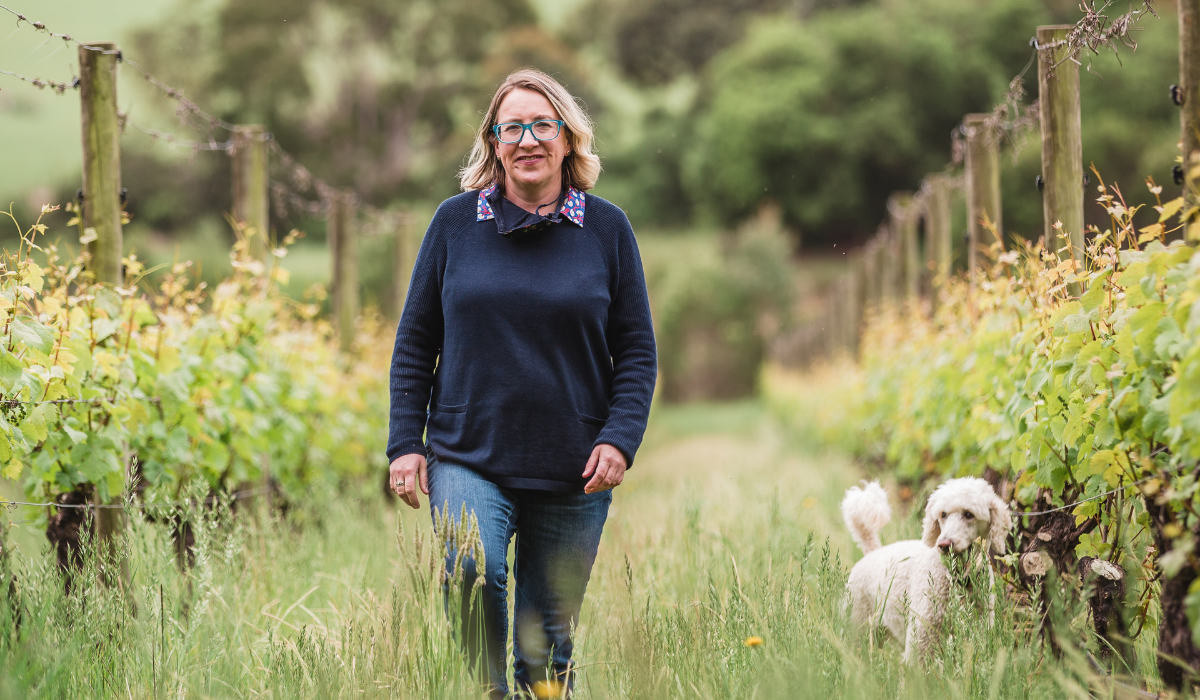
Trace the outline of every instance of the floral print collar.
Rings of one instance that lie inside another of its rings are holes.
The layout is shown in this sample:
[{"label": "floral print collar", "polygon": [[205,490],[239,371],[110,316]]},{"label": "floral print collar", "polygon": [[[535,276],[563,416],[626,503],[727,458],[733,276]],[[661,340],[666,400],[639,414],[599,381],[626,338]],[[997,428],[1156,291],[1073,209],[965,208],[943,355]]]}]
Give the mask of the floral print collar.
[{"label": "floral print collar", "polygon": [[[566,196],[558,213],[578,226],[583,226],[586,199],[584,193],[573,187],[569,187]],[[495,194],[498,188],[497,184],[493,184],[480,191],[477,200],[477,221],[483,221],[496,218],[492,205],[488,200]]]}]

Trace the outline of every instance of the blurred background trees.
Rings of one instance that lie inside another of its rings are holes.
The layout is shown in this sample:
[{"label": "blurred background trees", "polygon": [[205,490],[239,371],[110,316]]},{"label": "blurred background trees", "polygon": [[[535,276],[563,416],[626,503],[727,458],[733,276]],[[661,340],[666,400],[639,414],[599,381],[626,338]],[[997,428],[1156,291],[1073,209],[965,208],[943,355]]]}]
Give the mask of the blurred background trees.
[{"label": "blurred background trees", "polygon": [[[703,241],[704,254],[663,256],[664,264],[686,271],[663,275],[654,300],[663,337],[690,337],[687,328],[722,323],[703,314],[776,319],[775,328],[804,315],[805,300],[820,293],[821,264],[773,292],[749,291],[737,267],[747,254],[738,231],[771,230],[779,256],[830,263],[875,231],[892,191],[916,188],[921,177],[951,162],[951,133],[965,112],[989,111],[1033,55],[1029,43],[1037,24],[1075,21],[1080,13],[1072,0],[258,0],[120,0],[130,24],[105,29],[148,69],[227,122],[266,124],[284,148],[332,186],[352,188],[372,205],[429,213],[458,187],[456,177],[494,86],[512,69],[531,64],[555,75],[585,102],[597,125],[598,147],[605,169],[596,191],[624,208],[643,238]],[[1171,197],[1178,115],[1166,94],[1178,71],[1175,8],[1163,1],[1159,18],[1141,22],[1136,51],[1093,57],[1082,75],[1084,157],[1137,202],[1146,200],[1142,179],[1152,174]],[[224,153],[174,153],[129,129],[122,162],[133,218],[128,238],[145,257],[202,256],[227,234],[221,215],[229,209],[229,167]],[[77,133],[48,117],[71,100],[2,87],[0,94],[0,144],[13,161],[63,164],[0,172],[0,196],[17,203],[17,213],[72,196],[79,184],[78,159],[70,157]],[[1043,226],[1034,180],[1041,167],[1036,132],[1003,155],[1004,221],[1008,233],[1036,237]],[[294,290],[327,278],[323,220],[291,210],[272,221],[279,231],[302,226],[310,243],[290,256]],[[125,71],[122,102],[133,121],[189,138],[225,140],[225,133],[186,129],[131,71]],[[388,253],[364,241],[363,287],[366,302],[384,300],[391,285]],[[0,45],[4,68],[49,73],[54,60],[6,41]],[[734,323],[720,334],[749,358],[761,354],[767,325],[754,321],[755,342],[740,345]],[[45,0],[60,29],[79,33],[68,0]],[[716,287],[751,310],[724,311],[725,301],[706,300]],[[1025,78],[1030,101],[1036,97],[1036,67]],[[680,349],[679,367],[701,361]],[[217,275],[228,261],[213,258],[207,268]],[[1099,224],[1105,213],[1092,204],[1087,216]],[[58,139],[35,137],[40,124]]]},{"label": "blurred background trees", "polygon": [[[988,111],[1030,59],[1032,28],[1041,23],[1074,20],[1079,12],[1068,0],[445,0],[258,0],[253,3],[171,0],[163,19],[131,29],[124,38],[129,53],[227,122],[266,124],[285,148],[331,185],[354,188],[375,205],[431,206],[457,191],[455,178],[493,86],[511,69],[532,64],[558,76],[585,102],[596,121],[605,171],[597,191],[622,205],[638,227],[736,226],[768,203],[777,206],[799,249],[813,253],[861,241],[880,221],[888,193],[916,186],[919,177],[951,160],[951,132],[965,112]],[[1165,7],[1161,19],[1143,22],[1138,52],[1125,52],[1123,67],[1111,56],[1096,57],[1084,79],[1085,158],[1111,178],[1133,184],[1149,173],[1164,181],[1173,157],[1175,111],[1164,95],[1176,67],[1173,8]],[[140,221],[165,235],[185,234],[191,221],[228,209],[224,167],[201,168],[135,149],[125,168]],[[1008,189],[1027,192],[1038,167],[1037,143],[1027,141],[1009,166]],[[1008,228],[1029,234],[1040,229],[1036,200],[1006,197]],[[37,188],[73,189],[78,174],[64,170],[54,182],[0,182],[0,193],[18,201]],[[129,90],[132,117],[177,127],[156,101],[140,98]],[[22,105],[0,101],[0,117],[14,120]],[[1032,70],[1026,88],[1037,92]]]}]

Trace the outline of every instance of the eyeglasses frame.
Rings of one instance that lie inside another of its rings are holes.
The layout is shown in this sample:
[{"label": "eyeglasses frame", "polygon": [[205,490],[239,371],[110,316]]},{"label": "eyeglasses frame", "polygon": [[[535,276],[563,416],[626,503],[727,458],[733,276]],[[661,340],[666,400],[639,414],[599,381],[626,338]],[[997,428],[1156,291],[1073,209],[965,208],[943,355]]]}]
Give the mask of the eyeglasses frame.
[{"label": "eyeglasses frame", "polygon": [[[530,133],[537,142],[556,140],[561,134],[565,121],[554,119],[539,119],[534,122],[528,123],[509,122],[497,124],[492,127],[493,132],[500,143],[510,144],[519,144],[523,139],[526,132]],[[545,139],[539,138],[532,130],[533,125],[542,122],[550,122],[558,125],[558,132],[552,137]],[[501,126],[518,125],[522,127],[522,131],[520,137],[514,141],[506,141],[501,138],[500,132]]]}]

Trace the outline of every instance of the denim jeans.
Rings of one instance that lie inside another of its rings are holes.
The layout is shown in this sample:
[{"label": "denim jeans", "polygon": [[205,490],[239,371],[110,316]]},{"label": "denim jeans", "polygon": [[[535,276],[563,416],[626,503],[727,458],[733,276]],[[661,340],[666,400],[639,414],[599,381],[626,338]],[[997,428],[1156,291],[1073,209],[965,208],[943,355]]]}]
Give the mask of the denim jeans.
[{"label": "denim jeans", "polygon": [[[515,692],[528,693],[533,684],[546,679],[572,686],[572,636],[611,501],[611,491],[588,494],[501,488],[466,467],[431,459],[429,466],[430,503],[440,512],[447,508],[452,518],[459,518],[464,505],[478,520],[486,567],[481,604],[470,619],[464,615],[462,637],[471,666],[486,667],[492,698],[507,697],[506,661],[508,575],[507,553],[510,540],[516,536],[514,577],[516,581],[513,636]],[[474,559],[468,558],[463,561],[464,587],[463,611],[468,610],[468,596],[477,573]]]}]

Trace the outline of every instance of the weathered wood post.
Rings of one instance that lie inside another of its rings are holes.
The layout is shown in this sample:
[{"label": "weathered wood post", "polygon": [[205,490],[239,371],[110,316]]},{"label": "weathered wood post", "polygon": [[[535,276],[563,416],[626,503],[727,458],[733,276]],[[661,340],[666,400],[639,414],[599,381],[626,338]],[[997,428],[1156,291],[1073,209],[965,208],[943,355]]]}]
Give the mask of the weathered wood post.
[{"label": "weathered wood post", "polygon": [[[1200,164],[1200,0],[1179,0],[1178,4],[1180,35],[1180,81],[1175,99],[1181,108],[1181,134],[1183,165],[1185,180],[1184,194],[1185,200],[1184,211],[1188,211],[1200,201],[1200,174],[1191,172]],[[1194,240],[1200,232],[1194,231],[1195,216],[1188,223],[1188,240]]]},{"label": "weathered wood post", "polygon": [[260,259],[265,257],[269,248],[269,188],[267,140],[268,134],[263,125],[241,125],[234,130],[231,153],[232,175],[233,212],[236,221],[245,227],[245,231],[249,238],[249,249],[252,255]]},{"label": "weathered wood post", "polygon": [[835,278],[830,285],[824,308],[820,315],[819,326],[822,332],[818,339],[815,350],[813,360],[818,355],[828,358],[836,354],[841,343],[841,335],[842,331],[840,310],[844,301],[841,278]]},{"label": "weathered wood post", "polygon": [[876,279],[876,286],[874,300],[877,312],[883,308],[887,302],[889,291],[889,265],[890,235],[888,227],[885,223],[879,227],[874,239],[873,256]]},{"label": "weathered wood post", "polygon": [[[238,125],[232,133],[230,155],[231,160],[232,204],[234,219],[246,238],[249,255],[261,261],[266,258],[270,249],[269,232],[269,159],[267,145],[269,135],[264,125]],[[252,496],[244,505],[253,510],[264,504],[268,508],[274,508],[274,491],[272,487],[272,466],[268,455],[263,455],[260,464],[260,474],[257,482],[243,486],[263,490],[263,496]]]},{"label": "weathered wood post", "polygon": [[953,250],[951,228],[951,202],[949,183],[945,175],[935,175],[928,179],[926,201],[926,241],[928,246],[926,259],[930,277],[930,296],[935,309],[940,291],[938,285],[944,283],[950,275]]},{"label": "weathered wood post", "polygon": [[889,222],[880,247],[877,253],[881,272],[881,285],[880,308],[897,301],[900,275],[898,242],[899,237],[897,228],[893,227],[894,222]]},{"label": "weathered wood post", "polygon": [[1078,65],[1069,59],[1069,49],[1064,42],[1072,25],[1038,26],[1036,38],[1040,49],[1038,53],[1038,75],[1042,156],[1044,233],[1047,249],[1056,251],[1069,245],[1076,260],[1082,261],[1084,250],[1084,195]]},{"label": "weathered wood post", "polygon": [[855,256],[849,260],[849,271],[845,273],[846,285],[846,302],[844,312],[845,337],[844,342],[844,351],[853,358],[857,356],[859,333],[862,319],[863,293],[863,283],[862,258]]},{"label": "weathered wood post", "polygon": [[[99,42],[78,46],[83,157],[82,182],[83,200],[81,204],[85,236],[93,239],[86,244],[90,255],[89,266],[98,284],[116,286],[123,285],[120,143],[120,127],[117,102],[117,69],[120,50],[116,43]],[[101,541],[109,542],[108,554],[114,553],[111,540],[122,528],[122,510],[115,508],[97,508],[96,513],[96,532]],[[121,502],[120,494],[111,494],[108,503]]]},{"label": "weathered wood post", "polygon": [[885,267],[886,295],[889,301],[898,302],[903,300],[907,294],[909,278],[907,248],[909,235],[908,231],[909,209],[912,197],[908,192],[896,192],[889,198],[887,206],[889,216],[888,221],[888,247],[887,256],[884,261]]},{"label": "weathered wood post", "polygon": [[918,225],[918,238],[920,242],[919,293],[922,298],[928,298],[933,288],[932,282],[935,266],[935,248],[930,236],[929,193],[930,187],[928,178],[922,182],[915,200],[914,209],[914,215]]},{"label": "weathered wood post", "polygon": [[[1171,689],[1194,688],[1196,671],[1200,668],[1200,650],[1192,634],[1188,603],[1194,583],[1200,575],[1194,564],[1186,563],[1171,578],[1163,577],[1159,597],[1160,614],[1157,665],[1162,682]],[[1185,211],[1200,201],[1200,174],[1194,172],[1200,163],[1200,39],[1200,0],[1181,0],[1177,3],[1180,32],[1180,81],[1172,96],[1181,109],[1181,141],[1183,162]],[[1148,499],[1147,505],[1159,561],[1185,542],[1165,535],[1165,528],[1174,526],[1176,520],[1168,506]],[[1200,231],[1195,217],[1188,219],[1186,237],[1194,241]]]},{"label": "weathered wood post", "polygon": [[950,182],[946,176],[937,176],[932,182],[929,201],[930,213],[931,239],[933,243],[937,274],[945,278],[950,275],[953,261],[953,247]]},{"label": "weathered wood post", "polygon": [[328,227],[328,240],[332,261],[332,292],[331,299],[341,350],[345,352],[350,350],[354,341],[355,325],[359,310],[359,289],[357,243],[357,234],[354,217],[357,199],[353,192],[338,191],[333,194],[329,202]]},{"label": "weathered wood post", "polygon": [[983,223],[985,219],[993,224],[998,235],[1003,236],[1000,182],[999,147],[997,136],[987,124],[988,114],[969,114],[964,117],[963,127],[967,142],[965,170],[966,174],[968,213],[968,267],[973,279],[979,264],[977,249],[981,246],[989,246],[996,242],[996,238]]},{"label": "weathered wood post", "polygon": [[902,240],[904,276],[904,297],[909,302],[914,302],[919,298],[921,273],[920,254],[920,248],[918,230],[919,223],[918,210],[914,199],[910,197],[901,217],[901,232]]},{"label": "weathered wood post", "polygon": [[881,271],[877,263],[877,256],[876,249],[878,245],[878,234],[864,245],[861,257],[863,280],[864,284],[863,303],[864,309],[878,304],[881,282],[880,277]]},{"label": "weathered wood post", "polygon": [[117,59],[120,49],[116,43],[102,42],[79,46],[81,114],[83,154],[83,188],[82,217],[86,235],[94,234],[95,238],[87,245],[91,257],[90,266],[98,283],[116,285],[123,284],[120,143],[120,128],[117,103]]}]

